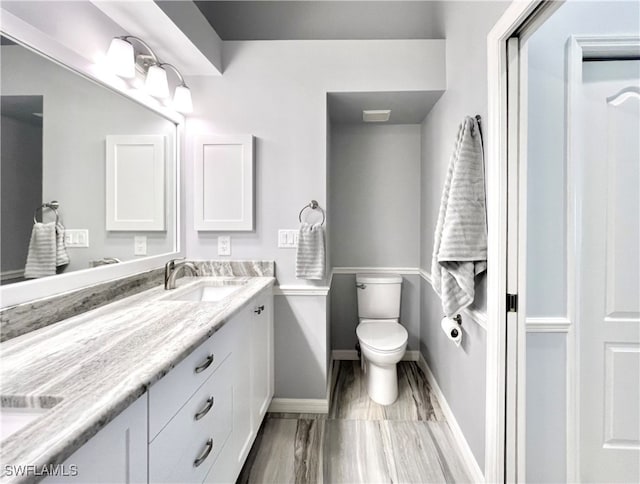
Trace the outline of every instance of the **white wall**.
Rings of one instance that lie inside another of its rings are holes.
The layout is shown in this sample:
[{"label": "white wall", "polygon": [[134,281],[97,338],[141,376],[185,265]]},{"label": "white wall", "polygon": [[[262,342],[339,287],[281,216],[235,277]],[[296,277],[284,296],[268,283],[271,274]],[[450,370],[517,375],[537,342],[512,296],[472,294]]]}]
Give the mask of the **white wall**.
[{"label": "white wall", "polygon": [[[43,95],[43,172],[42,195],[44,201],[59,200],[61,220],[67,229],[89,229],[90,248],[68,248],[71,261],[65,272],[88,268],[90,260],[113,256],[128,261],[134,257],[133,235],[147,235],[149,256],[173,251],[175,233],[175,215],[169,210],[171,197],[175,195],[172,157],[176,126],[166,119],[110,90],[88,80],[20,46],[2,46],[2,95]],[[105,136],[113,134],[163,134],[167,140],[166,197],[167,201],[166,232],[106,232],[105,227]]]},{"label": "white wall", "polygon": [[[527,41],[528,63],[528,87],[527,219],[526,304],[527,318],[567,318],[566,227],[566,165],[565,161],[566,137],[565,115],[566,103],[566,46],[570,35],[624,34],[637,36],[640,31],[640,4],[635,1],[587,2],[570,0],[554,13]],[[573,362],[567,360],[567,333],[529,333],[527,337],[526,408],[527,480],[531,482],[560,482],[566,479],[567,466],[566,455],[566,391],[567,367],[572,368]]]},{"label": "white wall", "polygon": [[[256,41],[224,43],[225,72],[221,78],[193,77],[188,79],[195,101],[195,112],[187,120],[186,160],[192,160],[194,136],[200,133],[247,133],[256,136],[256,230],[249,233],[232,233],[232,259],[275,259],[278,282],[282,285],[306,285],[295,278],[295,250],[277,248],[277,230],[298,228],[298,211],[313,198],[326,208],[328,203],[327,157],[328,149],[327,92],[427,90],[444,89],[444,41]],[[326,394],[326,363],[322,365],[299,348],[311,347],[324,352],[325,362],[330,349],[327,345],[329,334],[326,296],[317,296],[318,304],[309,302],[314,296],[277,296],[276,309],[277,374],[276,397],[317,398]],[[185,223],[187,256],[193,258],[217,259],[217,234],[193,231],[193,201],[187,198]],[[187,162],[185,184],[187,193],[192,193],[193,167]],[[330,231],[332,221],[328,217],[327,226]],[[323,338],[317,337],[316,330],[321,331]]]},{"label": "white wall", "polygon": [[[446,65],[447,75],[447,90],[426,118],[422,126],[421,219],[421,267],[430,273],[433,238],[445,175],[459,125],[465,116],[479,114],[486,120],[487,101],[486,35],[508,6],[508,2],[463,1],[459,2],[441,2],[437,18],[442,23],[447,41]],[[470,319],[463,321],[464,343],[460,349],[448,342],[438,327],[442,312],[440,301],[428,283],[424,282],[421,307],[421,350],[434,374],[481,468],[484,468],[484,449],[485,427],[484,421],[486,336],[483,329]],[[483,280],[477,283],[475,304],[483,311],[486,306],[486,293]]]}]

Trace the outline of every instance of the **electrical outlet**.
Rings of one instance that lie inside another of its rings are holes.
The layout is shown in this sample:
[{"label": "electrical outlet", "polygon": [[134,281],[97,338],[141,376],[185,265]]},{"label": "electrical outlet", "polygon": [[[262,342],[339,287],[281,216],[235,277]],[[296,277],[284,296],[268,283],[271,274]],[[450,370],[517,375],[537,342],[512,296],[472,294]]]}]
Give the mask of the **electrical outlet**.
[{"label": "electrical outlet", "polygon": [[139,256],[146,256],[147,254],[147,237],[145,236],[135,236],[134,239],[134,255]]},{"label": "electrical outlet", "polygon": [[65,246],[69,248],[85,248],[89,247],[89,233],[88,229],[65,229],[64,239],[65,241]]},{"label": "electrical outlet", "polygon": [[218,256],[231,256],[231,236],[218,236]]},{"label": "electrical outlet", "polygon": [[278,231],[278,248],[296,248],[298,245],[298,236],[299,232],[297,229],[289,230],[282,229]]}]

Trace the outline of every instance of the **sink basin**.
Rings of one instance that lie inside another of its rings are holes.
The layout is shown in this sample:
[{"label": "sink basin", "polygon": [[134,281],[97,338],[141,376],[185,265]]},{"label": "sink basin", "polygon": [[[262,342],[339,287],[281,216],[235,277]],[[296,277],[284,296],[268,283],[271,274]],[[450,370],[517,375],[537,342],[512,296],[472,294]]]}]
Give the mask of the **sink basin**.
[{"label": "sink basin", "polygon": [[47,413],[48,409],[38,408],[31,408],[26,407],[22,408],[0,408],[0,441],[4,440],[43,415]]},{"label": "sink basin", "polygon": [[54,406],[61,401],[61,398],[53,397],[35,397],[36,403],[32,403],[39,406],[32,406],[25,397],[13,397],[1,396],[2,404],[0,408],[0,441],[4,440],[11,435],[17,432],[45,414]]},{"label": "sink basin", "polygon": [[165,300],[184,301],[196,301],[213,302],[218,301],[232,294],[242,288],[242,285],[225,285],[223,286],[198,286],[188,291],[171,294],[163,299]]}]

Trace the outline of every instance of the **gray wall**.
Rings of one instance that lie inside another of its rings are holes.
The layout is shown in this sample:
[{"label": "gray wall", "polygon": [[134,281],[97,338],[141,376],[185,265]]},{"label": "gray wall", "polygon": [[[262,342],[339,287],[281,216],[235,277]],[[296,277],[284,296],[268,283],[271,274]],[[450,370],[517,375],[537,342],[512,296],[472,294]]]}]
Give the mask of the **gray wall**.
[{"label": "gray wall", "polygon": [[173,161],[168,162],[165,174],[167,190],[166,232],[106,232],[105,227],[105,139],[106,135],[161,134],[167,137],[166,152],[168,161],[172,159],[175,128],[174,124],[129,99],[84,78],[20,46],[4,46],[2,48],[2,95],[43,95],[43,172],[42,195],[44,201],[59,200],[61,220],[67,229],[89,229],[90,248],[68,248],[71,261],[66,271],[89,268],[89,260],[114,256],[126,260],[134,259],[134,235],[147,235],[148,255],[170,252],[174,248],[175,216],[170,209],[175,192],[173,173]]},{"label": "gray wall", "polygon": [[[277,248],[277,230],[298,228],[298,211],[313,198],[323,207],[327,206],[327,92],[440,90],[444,88],[444,40],[403,40],[375,41],[233,41],[224,43],[225,74],[220,77],[195,77],[187,79],[196,101],[193,113],[187,120],[186,157],[192,156],[194,137],[202,133],[250,133],[256,137],[256,227],[254,233],[232,233],[232,258],[267,258],[276,260],[278,281],[282,284],[308,284],[295,278],[295,250]],[[185,221],[187,227],[186,244],[189,258],[215,258],[218,233],[193,231],[193,205],[187,202]],[[192,186],[193,171],[188,165],[185,176],[185,188],[188,193]],[[330,216],[326,225],[334,225]]]},{"label": "gray wall", "polygon": [[278,296],[274,298],[275,364],[275,396],[281,398],[314,399],[325,399],[327,395],[327,378],[328,374],[327,359],[328,350],[327,345],[328,338],[326,325],[327,297],[305,296],[284,297]]},{"label": "gray wall", "polygon": [[566,407],[566,375],[564,371],[566,356],[565,335],[550,333],[529,333],[527,337],[526,358],[527,362],[526,373],[526,481],[532,483],[554,483],[566,481],[566,420],[564,411]]},{"label": "gray wall", "polygon": [[420,229],[419,225],[420,203],[420,125],[345,125],[332,125],[331,136],[331,177],[329,197],[331,206],[331,236],[330,243],[333,265],[337,267],[374,267],[379,266],[402,267],[417,267],[419,263]]},{"label": "gray wall", "polygon": [[[459,125],[465,115],[479,114],[486,120],[487,100],[486,35],[508,6],[508,2],[482,2],[441,2],[437,14],[444,28],[447,45],[447,90],[426,118],[422,126],[421,213],[421,248],[420,267],[430,272],[433,238],[446,171]],[[440,300],[427,282],[423,282],[420,337],[422,352],[455,415],[481,469],[484,468],[485,438],[485,402],[486,336],[484,330],[474,322],[468,320],[463,322],[463,345],[459,349],[447,341],[439,327],[442,311]],[[486,294],[484,283],[481,279],[476,286],[476,304],[482,311],[486,306]]]},{"label": "gray wall", "polygon": [[[248,133],[256,136],[255,206],[256,231],[244,233],[231,233],[232,259],[275,259],[278,283],[283,286],[314,284],[295,279],[295,250],[277,248],[277,230],[298,228],[298,211],[313,198],[325,209],[329,204],[328,189],[327,93],[337,91],[362,91],[440,90],[444,88],[444,41],[432,41],[284,41],[224,42],[225,73],[220,77],[192,77],[187,79],[195,100],[193,114],[187,118],[185,151],[187,159],[192,158],[194,137],[202,133]],[[276,397],[299,398],[325,398],[327,362],[331,330],[328,326],[327,296],[278,295],[275,302],[276,378]],[[187,257],[215,259],[218,233],[193,231],[193,205],[187,196],[185,217]],[[187,163],[185,174],[185,192],[192,193],[193,168]],[[309,356],[308,348],[323,352],[323,363]],[[329,214],[326,229],[332,230],[332,220]]]},{"label": "gray wall", "polygon": [[[419,262],[420,164],[420,125],[390,125],[334,124],[331,128],[329,195],[331,222],[330,248],[334,267],[417,267]],[[355,331],[358,321],[355,274],[335,274],[331,288],[331,350],[353,350],[357,341]],[[400,321],[409,331],[408,350],[419,350],[419,324],[420,278],[416,275],[403,276],[401,312]]]},{"label": "gray wall", "polygon": [[0,175],[2,199],[0,205],[1,211],[0,215],[1,229],[0,252],[1,271],[22,270],[25,265],[33,221],[34,209],[42,204],[42,138],[43,132],[41,123],[34,124],[2,115],[0,123],[1,168]]},{"label": "gray wall", "polygon": [[[566,143],[565,106],[566,46],[570,35],[624,34],[637,36],[640,29],[640,5],[637,1],[617,2],[582,2],[570,0],[558,9],[528,40],[528,87],[527,218],[526,305],[527,318],[563,318],[567,317],[566,228],[566,172],[565,155]],[[527,337],[526,402],[526,472],[528,482],[560,482],[566,480],[566,367],[574,363],[566,361],[566,334],[551,333],[547,334],[529,333]]]}]

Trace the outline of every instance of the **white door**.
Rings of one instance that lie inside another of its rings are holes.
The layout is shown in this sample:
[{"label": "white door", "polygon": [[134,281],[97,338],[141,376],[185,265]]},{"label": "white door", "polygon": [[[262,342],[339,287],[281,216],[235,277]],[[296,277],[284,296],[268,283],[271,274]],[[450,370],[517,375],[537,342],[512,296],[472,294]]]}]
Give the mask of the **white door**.
[{"label": "white door", "polygon": [[577,195],[576,214],[578,245],[577,264],[580,275],[576,289],[579,368],[579,457],[581,482],[640,482],[640,170],[640,61],[607,61],[583,62],[583,79],[577,97],[582,115],[579,125],[571,128],[583,143],[582,159],[577,160],[576,181]]}]

